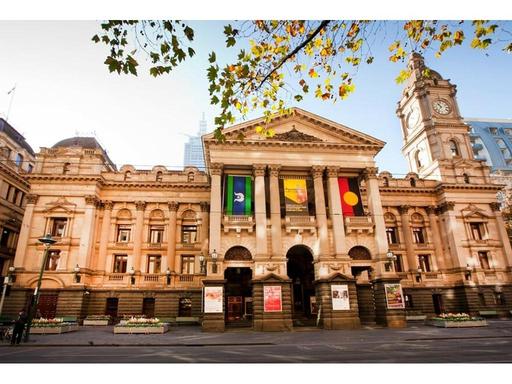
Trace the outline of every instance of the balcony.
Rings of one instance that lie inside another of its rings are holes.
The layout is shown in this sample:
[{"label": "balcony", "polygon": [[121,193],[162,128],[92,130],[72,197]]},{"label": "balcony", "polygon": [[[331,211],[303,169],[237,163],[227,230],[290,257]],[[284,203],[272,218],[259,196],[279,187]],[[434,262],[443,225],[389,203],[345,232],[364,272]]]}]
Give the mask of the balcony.
[{"label": "balcony", "polygon": [[374,227],[373,218],[370,216],[344,216],[345,223],[345,227],[347,235],[351,233],[365,233],[372,234],[374,231]]},{"label": "balcony", "polygon": [[242,230],[246,230],[250,233],[253,232],[255,224],[254,219],[252,215],[224,215],[223,220],[223,226],[225,234],[230,230],[234,230],[239,234]]},{"label": "balcony", "polygon": [[111,282],[123,282],[126,275],[126,274],[117,273],[113,273],[113,274],[108,275],[108,280]]},{"label": "balcony", "polygon": [[309,231],[312,233],[316,233],[316,220],[314,216],[302,216],[296,215],[298,216],[285,216],[285,224],[286,232],[289,233],[293,231],[298,231],[296,232],[301,233],[304,231]]}]

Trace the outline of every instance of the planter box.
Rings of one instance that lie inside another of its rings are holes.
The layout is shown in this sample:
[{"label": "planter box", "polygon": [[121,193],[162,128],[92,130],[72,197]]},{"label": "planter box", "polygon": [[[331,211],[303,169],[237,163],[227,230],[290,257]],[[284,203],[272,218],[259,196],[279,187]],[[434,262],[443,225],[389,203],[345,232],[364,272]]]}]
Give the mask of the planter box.
[{"label": "planter box", "polygon": [[114,328],[114,334],[162,334],[168,331],[168,324],[164,324],[161,326],[155,327],[151,326],[145,327],[136,327],[116,326]]},{"label": "planter box", "polygon": [[76,324],[65,324],[65,325],[53,327],[39,327],[35,326],[31,327],[30,332],[32,334],[57,334],[70,332],[78,330],[78,325]]},{"label": "planter box", "polygon": [[84,319],[83,321],[83,325],[86,326],[106,326],[109,324],[109,320],[90,320]]},{"label": "planter box", "polygon": [[431,320],[430,319],[429,324],[438,327],[451,328],[474,327],[480,327],[487,326],[487,321],[485,320],[479,320],[461,321],[457,321],[435,320]]}]

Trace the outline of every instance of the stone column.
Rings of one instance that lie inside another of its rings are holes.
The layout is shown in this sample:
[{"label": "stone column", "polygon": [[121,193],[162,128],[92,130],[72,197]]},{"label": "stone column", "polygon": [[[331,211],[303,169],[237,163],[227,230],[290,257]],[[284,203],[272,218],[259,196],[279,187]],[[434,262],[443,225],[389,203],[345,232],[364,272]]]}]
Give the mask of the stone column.
[{"label": "stone column", "polygon": [[500,203],[491,203],[491,208],[494,212],[496,220],[498,232],[499,232],[500,239],[503,245],[504,256],[503,265],[505,267],[512,268],[512,249],[508,235],[506,229],[505,224],[500,207]]},{"label": "stone column", "polygon": [[334,240],[335,254],[336,257],[342,257],[347,256],[347,252],[345,238],[344,222],[338,183],[338,167],[327,167],[328,185],[328,198],[329,210],[332,226]]},{"label": "stone column", "polygon": [[221,179],[223,164],[217,163],[210,164],[211,188],[210,211],[210,227],[209,234],[210,238],[209,247],[209,252],[211,253],[215,250],[220,253],[221,245],[221,231],[222,209],[222,202]]},{"label": "stone column", "polygon": [[403,238],[405,242],[406,252],[408,267],[409,271],[417,271],[418,262],[415,257],[413,241],[412,234],[410,226],[410,219],[408,213],[410,206],[406,205],[402,205],[398,207],[399,214],[400,213],[402,229]]},{"label": "stone column", "polygon": [[141,201],[135,201],[136,211],[136,219],[134,232],[133,245],[133,267],[135,271],[140,271],[141,265],[141,258],[142,244],[144,221],[144,210],[147,202]]},{"label": "stone column", "polygon": [[113,201],[104,201],[103,204],[104,210],[100,233],[99,255],[97,264],[93,269],[104,270],[106,271],[111,269],[106,266],[107,251],[109,239],[109,232],[111,224],[111,215],[113,207]]},{"label": "stone column", "polygon": [[375,237],[377,248],[377,260],[386,260],[386,254],[388,250],[388,247],[384,217],[378,182],[377,174],[378,168],[366,168],[363,174],[366,181],[368,203],[368,207],[373,219],[375,227]]},{"label": "stone column", "polygon": [[445,255],[443,250],[441,237],[437,220],[436,211],[436,206],[428,206],[426,209],[429,219],[431,229],[433,238],[433,242],[435,251],[435,256],[434,258],[437,263],[438,270],[442,271],[446,269]]},{"label": "stone column", "polygon": [[256,254],[255,259],[264,258],[268,258],[267,235],[267,224],[265,198],[265,182],[264,178],[266,165],[256,164],[253,167],[255,179],[255,189],[254,193],[255,209],[256,239]]},{"label": "stone column", "polygon": [[279,186],[279,182],[278,175],[279,177],[280,166],[274,165],[269,166],[270,174],[270,197],[271,195],[270,204],[271,231],[272,241],[272,257],[277,258],[282,258],[282,241],[281,234],[282,230],[281,221],[280,195]]},{"label": "stone column", "polygon": [[318,231],[319,247],[319,258],[330,256],[329,247],[327,223],[327,218],[323,182],[323,175],[324,167],[320,166],[312,166],[312,174],[314,182],[315,206],[316,218]]},{"label": "stone column", "polygon": [[179,269],[179,265],[176,261],[176,231],[177,211],[179,206],[178,202],[173,201],[168,202],[169,210],[168,236],[167,242],[168,246],[167,251],[167,264],[171,272],[177,272]]},{"label": "stone column", "polygon": [[34,194],[27,194],[26,197],[26,205],[22,223],[20,228],[20,232],[14,261],[14,266],[17,268],[24,268],[24,263],[28,245],[32,222],[34,208],[39,196]]},{"label": "stone column", "polygon": [[439,206],[440,211],[444,219],[444,231],[448,248],[450,251],[450,267],[461,268],[465,268],[468,262],[467,258],[465,256],[465,250],[462,248],[461,243],[462,236],[465,232],[463,228],[459,228],[454,210],[455,202],[445,202]]},{"label": "stone column", "polygon": [[[85,195],[85,209],[83,223],[80,238],[78,257],[76,261],[76,264],[83,268],[89,268],[91,267],[90,263],[92,246],[93,245],[95,217],[98,200],[95,195]],[[72,269],[76,266],[73,262],[70,266],[68,262],[67,267]]]}]

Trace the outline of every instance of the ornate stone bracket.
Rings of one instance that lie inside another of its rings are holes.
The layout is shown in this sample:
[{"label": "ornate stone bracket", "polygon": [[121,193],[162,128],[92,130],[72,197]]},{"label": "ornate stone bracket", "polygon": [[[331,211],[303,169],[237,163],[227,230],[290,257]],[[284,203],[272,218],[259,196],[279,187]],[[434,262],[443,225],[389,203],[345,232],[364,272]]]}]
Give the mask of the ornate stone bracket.
[{"label": "ornate stone bracket", "polygon": [[210,174],[213,175],[222,175],[223,165],[222,163],[213,163],[211,164],[210,165]]},{"label": "ornate stone bracket", "polygon": [[84,196],[86,204],[87,205],[92,205],[96,206],[99,202],[99,199],[94,195],[86,195]]},{"label": "ornate stone bracket", "polygon": [[136,210],[138,211],[142,211],[144,210],[146,206],[146,202],[144,201],[135,201]]},{"label": "ornate stone bracket", "polygon": [[325,167],[321,166],[312,166],[311,171],[313,178],[322,178]]},{"label": "ornate stone bracket", "polygon": [[271,165],[269,166],[270,176],[274,177],[278,177],[279,176],[279,172],[281,168],[281,166],[277,165]]},{"label": "ornate stone bracket", "polygon": [[265,176],[266,165],[260,164],[253,164],[253,172],[255,177],[261,176]]},{"label": "ornate stone bracket", "polygon": [[106,201],[102,201],[103,208],[107,210],[112,210],[114,205],[115,204],[111,201],[105,200]]},{"label": "ornate stone bracket", "polygon": [[169,210],[172,211],[176,212],[178,210],[179,204],[178,202],[174,201],[170,201],[168,202]]},{"label": "ornate stone bracket", "polygon": [[27,204],[36,204],[38,200],[39,196],[40,195],[32,194],[27,194],[26,197]]}]

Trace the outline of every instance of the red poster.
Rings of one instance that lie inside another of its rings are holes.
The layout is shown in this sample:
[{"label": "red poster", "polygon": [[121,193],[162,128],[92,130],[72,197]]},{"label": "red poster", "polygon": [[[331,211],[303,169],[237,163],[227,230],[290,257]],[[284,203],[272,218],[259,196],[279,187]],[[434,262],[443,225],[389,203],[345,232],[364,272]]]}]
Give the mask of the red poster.
[{"label": "red poster", "polygon": [[264,312],[282,312],[282,303],[281,286],[264,286]]}]

